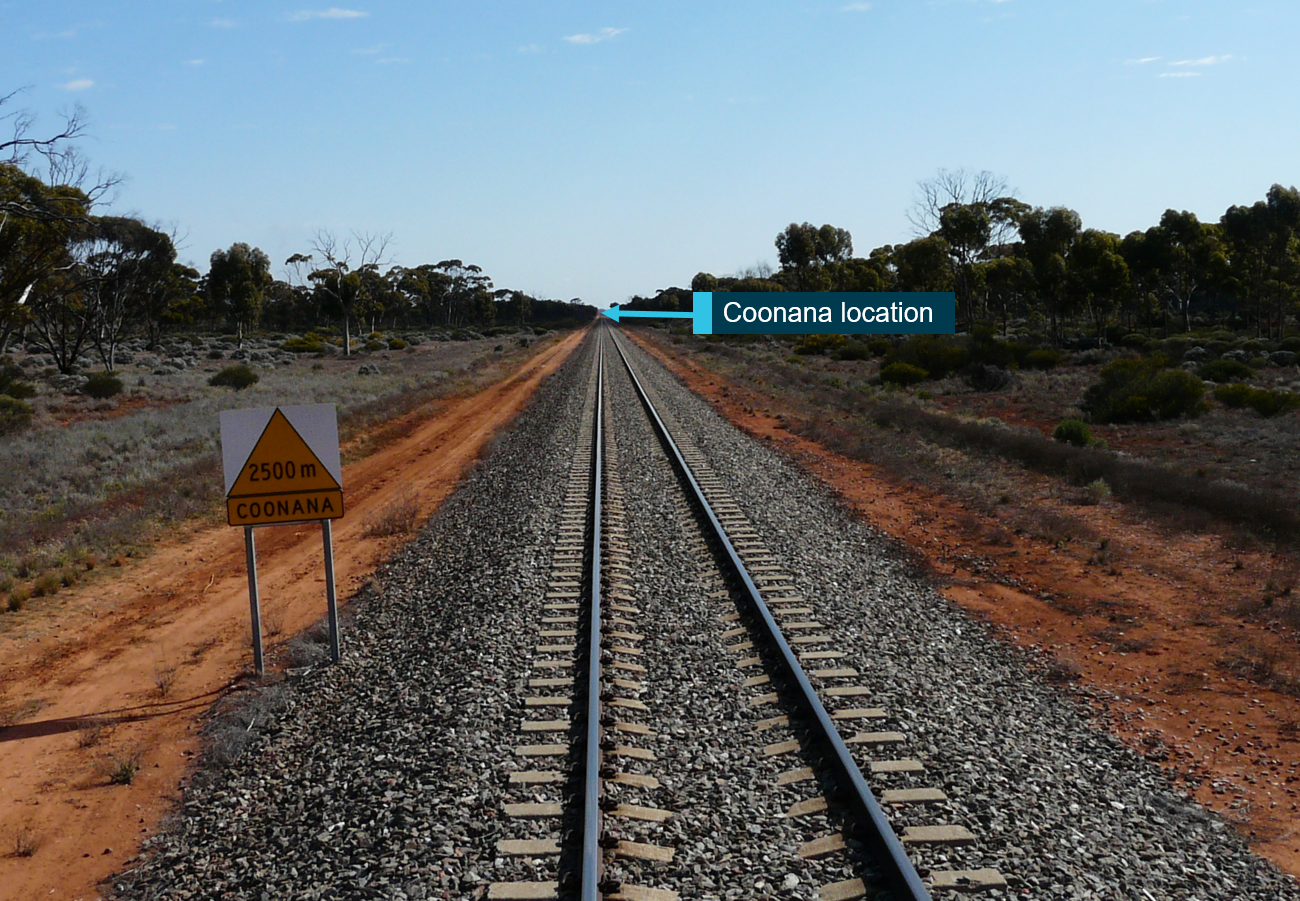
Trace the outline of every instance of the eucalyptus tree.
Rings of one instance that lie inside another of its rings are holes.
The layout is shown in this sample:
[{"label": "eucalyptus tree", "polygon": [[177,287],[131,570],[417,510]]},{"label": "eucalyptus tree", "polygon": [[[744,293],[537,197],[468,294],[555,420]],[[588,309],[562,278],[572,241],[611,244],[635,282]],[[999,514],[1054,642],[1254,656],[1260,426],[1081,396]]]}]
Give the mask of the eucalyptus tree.
[{"label": "eucalyptus tree", "polygon": [[236,242],[229,249],[214,251],[210,258],[210,266],[206,281],[207,295],[213,312],[234,322],[241,348],[245,334],[255,328],[260,319],[264,300],[264,291],[271,280],[269,259],[264,252],[243,242]]}]

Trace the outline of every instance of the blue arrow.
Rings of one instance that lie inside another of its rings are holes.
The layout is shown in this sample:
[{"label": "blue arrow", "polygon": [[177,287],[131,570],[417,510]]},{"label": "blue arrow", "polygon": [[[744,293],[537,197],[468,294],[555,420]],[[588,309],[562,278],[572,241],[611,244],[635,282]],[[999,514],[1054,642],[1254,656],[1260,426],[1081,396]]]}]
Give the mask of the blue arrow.
[{"label": "blue arrow", "polygon": [[621,310],[618,306],[614,306],[602,312],[616,322],[622,317],[644,317],[667,318],[693,318],[694,314],[690,312],[647,311]]},{"label": "blue arrow", "polygon": [[623,317],[670,318],[693,319],[693,334],[712,334],[712,294],[705,292],[694,292],[694,312],[666,311],[645,311],[623,310],[616,305],[602,312],[617,323]]}]

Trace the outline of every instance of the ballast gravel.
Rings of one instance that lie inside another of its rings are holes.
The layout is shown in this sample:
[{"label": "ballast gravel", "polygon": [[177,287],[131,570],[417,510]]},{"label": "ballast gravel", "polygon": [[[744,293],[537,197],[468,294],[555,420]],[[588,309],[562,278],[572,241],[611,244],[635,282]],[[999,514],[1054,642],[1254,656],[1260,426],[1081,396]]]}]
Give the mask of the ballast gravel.
[{"label": "ballast gravel", "polygon": [[[237,762],[195,775],[168,829],[151,839],[137,867],[115,879],[115,893],[124,899],[481,899],[496,880],[554,879],[554,867],[542,861],[496,858],[496,840],[526,835],[501,804],[524,799],[507,782],[520,765],[515,753],[559,517],[594,357],[590,340],[555,374],[413,543],[377,574],[374,589],[351,603],[342,664],[298,674],[254,725],[252,741]],[[1032,664],[914,578],[881,537],[846,513],[829,493],[769,449],[743,436],[625,340],[640,374],[707,454],[715,471],[846,656],[835,664],[852,667],[907,744],[888,753],[922,761],[919,775],[868,778],[875,787],[938,786],[950,800],[937,806],[890,808],[896,827],[944,822],[967,826],[979,839],[971,846],[913,853],[921,871],[996,867],[1012,885],[983,897],[1070,899],[1300,899],[1292,881],[1252,854],[1224,821],[1171,788],[1159,770],[1117,744],[1033,672]],[[774,788],[775,773],[803,763],[763,758],[762,745],[794,733],[756,734],[751,710],[719,619],[724,601],[699,599],[715,583],[689,513],[624,379],[611,378],[621,480],[644,652],[646,720],[659,735],[644,742],[659,759],[635,764],[663,786],[637,801],[674,811],[665,825],[621,825],[622,837],[674,847],[672,864],[618,863],[618,873],[641,885],[680,890],[682,898],[815,898],[815,885],[864,874],[863,865],[842,856],[800,863],[796,845],[836,826],[828,816],[786,819],[787,805],[815,794],[815,786]]]}]

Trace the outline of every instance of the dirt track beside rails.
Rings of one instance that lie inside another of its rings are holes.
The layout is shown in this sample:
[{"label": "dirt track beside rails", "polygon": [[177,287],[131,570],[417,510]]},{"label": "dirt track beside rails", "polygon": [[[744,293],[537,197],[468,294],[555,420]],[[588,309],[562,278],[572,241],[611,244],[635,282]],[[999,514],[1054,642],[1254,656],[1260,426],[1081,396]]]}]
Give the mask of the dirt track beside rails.
[{"label": "dirt track beside rails", "polygon": [[[201,720],[214,701],[238,687],[250,675],[249,618],[242,530],[222,526],[201,528],[164,540],[149,557],[60,595],[61,603],[0,639],[0,713],[12,724],[0,729],[0,881],[5,899],[88,899],[98,897],[98,883],[124,866],[170,808],[198,750]],[[363,585],[397,540],[360,537],[366,525],[408,490],[417,496],[422,520],[434,511],[494,434],[513,419],[540,383],[566,359],[586,334],[580,331],[538,354],[508,378],[470,397],[438,402],[404,417],[407,434],[382,450],[344,468],[347,516],[334,524],[335,558],[340,600]],[[258,562],[263,610],[269,657],[273,662],[287,639],[325,615],[321,531],[313,525],[280,527],[258,531]],[[129,759],[138,759],[139,769],[131,785],[111,785],[109,773]],[[33,849],[29,857],[15,852],[25,842]]]}]

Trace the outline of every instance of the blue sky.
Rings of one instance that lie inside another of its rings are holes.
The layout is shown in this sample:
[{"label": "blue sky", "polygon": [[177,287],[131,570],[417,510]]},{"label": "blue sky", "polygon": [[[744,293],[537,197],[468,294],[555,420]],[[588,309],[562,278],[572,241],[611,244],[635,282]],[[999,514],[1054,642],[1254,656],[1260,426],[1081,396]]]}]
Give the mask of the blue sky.
[{"label": "blue sky", "polygon": [[759,261],[777,262],[772,239],[791,220],[849,228],[858,253],[911,237],[907,216],[918,182],[942,168],[992,171],[1005,177],[1026,203],[1074,207],[1087,225],[1122,233],[1154,224],[1169,206],[1216,221],[1229,204],[1255,202],[1274,183],[1300,183],[1300,4],[1290,0],[941,0],[681,2],[472,2],[149,0],[0,2],[0,92],[30,86],[17,102],[39,115],[37,130],[58,124],[57,112],[79,101],[89,113],[92,135],[82,146],[93,161],[128,176],[111,209],[176,226],[184,237],[183,256],[205,272],[210,252],[240,240],[262,247],[277,265],[308,246],[317,229],[393,232],[396,261],[408,266],[454,257],[480,265],[502,286],[605,305],[707,272],[727,274]]}]

